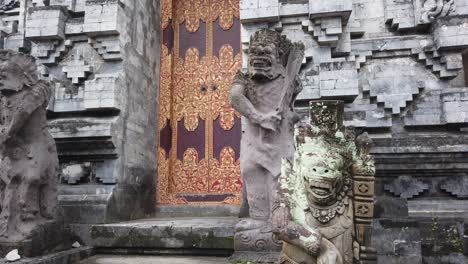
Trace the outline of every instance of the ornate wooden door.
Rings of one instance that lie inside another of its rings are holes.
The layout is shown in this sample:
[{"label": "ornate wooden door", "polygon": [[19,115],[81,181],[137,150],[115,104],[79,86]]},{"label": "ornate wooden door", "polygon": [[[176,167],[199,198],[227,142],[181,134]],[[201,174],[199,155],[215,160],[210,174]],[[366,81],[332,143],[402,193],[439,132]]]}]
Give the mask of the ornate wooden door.
[{"label": "ornate wooden door", "polygon": [[189,204],[216,203],[239,204],[242,185],[240,178],[239,156],[241,127],[239,114],[229,106],[229,92],[232,79],[241,65],[241,55],[239,9],[239,0],[162,0],[162,39],[160,85],[160,108],[157,191],[157,204]]}]

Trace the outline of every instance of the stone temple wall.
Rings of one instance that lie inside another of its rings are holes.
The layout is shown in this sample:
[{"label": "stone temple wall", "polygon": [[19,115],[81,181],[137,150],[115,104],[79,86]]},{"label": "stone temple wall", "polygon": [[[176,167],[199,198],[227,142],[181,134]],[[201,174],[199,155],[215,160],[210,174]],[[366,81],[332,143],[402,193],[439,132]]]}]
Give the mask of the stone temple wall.
[{"label": "stone temple wall", "polygon": [[376,201],[375,242],[379,252],[388,263],[394,263],[397,255],[403,263],[421,263],[421,252],[428,261],[440,262],[440,257],[448,252],[462,252],[468,244],[468,240],[464,233],[464,224],[468,217],[468,81],[465,77],[468,70],[468,54],[463,52],[468,48],[468,0],[292,0],[241,0],[242,42],[246,52],[250,34],[260,28],[276,29],[296,41],[302,41],[306,47],[306,58],[303,63],[302,77],[304,90],[299,96],[298,107],[305,106],[308,99],[341,99],[346,101],[345,125],[368,131],[374,139],[373,153],[377,163]]},{"label": "stone temple wall", "polygon": [[[304,90],[296,105],[306,113],[306,101],[312,99],[342,99],[346,101],[346,125],[368,131],[374,139],[373,153],[377,160],[376,207],[375,213],[376,244],[380,254],[390,261],[398,256],[405,263],[421,263],[421,254],[426,256],[426,263],[441,263],[436,259],[448,252],[468,251],[468,233],[464,236],[468,215],[468,80],[468,16],[468,0],[241,0],[242,41],[245,52],[251,33],[259,28],[271,28],[281,31],[294,41],[303,41],[307,48],[302,73]],[[154,212],[155,204],[156,155],[158,110],[160,35],[160,1],[148,0],[0,0],[0,47],[29,53],[36,57],[43,76],[53,81],[55,92],[49,106],[50,131],[56,139],[62,168],[60,192],[60,200],[65,218],[80,235],[91,224],[146,217]]]},{"label": "stone temple wall", "polygon": [[53,82],[54,94],[48,109],[50,130],[57,143],[61,165],[61,183],[59,197],[65,220],[78,229],[89,224],[131,219],[152,215],[154,211],[154,184],[157,167],[156,156],[159,80],[160,2],[151,0],[0,0],[0,47],[25,52],[36,57],[43,77]]}]

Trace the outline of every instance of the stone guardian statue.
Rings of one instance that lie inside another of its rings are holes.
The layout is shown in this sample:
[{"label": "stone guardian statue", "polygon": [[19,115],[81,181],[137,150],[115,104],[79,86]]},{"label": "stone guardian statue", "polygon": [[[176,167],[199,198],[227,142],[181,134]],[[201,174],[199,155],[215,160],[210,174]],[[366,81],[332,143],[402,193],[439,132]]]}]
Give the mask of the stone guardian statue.
[{"label": "stone guardian statue", "polygon": [[294,154],[294,125],[299,119],[293,108],[294,100],[302,88],[298,75],[304,55],[304,47],[302,43],[293,43],[284,36],[275,31],[263,29],[254,33],[250,40],[250,46],[248,52],[248,74],[238,73],[233,81],[230,98],[231,105],[242,114],[242,131],[240,158],[241,175],[244,183],[246,197],[248,202],[250,218],[245,218],[236,225],[235,246],[235,252],[266,252],[266,259],[255,259],[255,254],[243,254],[250,257],[236,259],[248,261],[268,261],[268,252],[280,251],[281,243],[273,238],[271,223],[271,215],[282,159],[292,159]]},{"label": "stone guardian statue", "polygon": [[[364,134],[355,139],[354,134],[343,127],[343,102],[337,101],[316,101],[311,103],[311,125],[301,125],[296,131],[296,150],[294,161],[283,160],[276,205],[273,211],[273,225],[274,233],[284,242],[279,264],[336,264],[375,263],[375,252],[370,247],[371,227],[370,225],[373,213],[373,184],[375,169],[373,159],[369,156],[370,138]],[[361,262],[363,256],[368,259]]]},{"label": "stone guardian statue", "polygon": [[[21,250],[22,243],[45,231],[45,227],[54,222],[57,212],[57,181],[58,159],[55,143],[47,128],[46,110],[50,93],[49,83],[38,79],[36,63],[32,57],[24,54],[6,50],[0,50],[0,248],[2,252],[9,249],[5,246],[5,242],[20,249],[20,254],[27,254]],[[46,245],[49,241],[41,241],[41,244]]]}]

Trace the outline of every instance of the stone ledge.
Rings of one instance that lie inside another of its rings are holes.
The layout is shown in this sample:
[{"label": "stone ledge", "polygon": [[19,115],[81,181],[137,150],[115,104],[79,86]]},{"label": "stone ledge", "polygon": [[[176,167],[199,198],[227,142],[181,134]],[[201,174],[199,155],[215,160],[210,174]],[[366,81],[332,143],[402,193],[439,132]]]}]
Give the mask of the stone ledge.
[{"label": "stone ledge", "polygon": [[[94,255],[94,250],[90,247],[81,247],[83,248],[73,249],[56,253],[35,258],[31,258],[23,259],[13,263],[18,264],[68,264],[75,263],[79,261]],[[0,259],[0,264],[4,264],[11,263],[4,260]]]},{"label": "stone ledge", "polygon": [[111,224],[96,225],[91,228],[91,237],[94,242],[93,246],[100,252],[104,252],[110,249],[117,249],[130,252],[146,251],[144,252],[175,250],[192,250],[198,252],[206,250],[209,251],[231,251],[233,247],[234,228],[239,219],[234,217],[215,217],[211,218],[157,218]]}]

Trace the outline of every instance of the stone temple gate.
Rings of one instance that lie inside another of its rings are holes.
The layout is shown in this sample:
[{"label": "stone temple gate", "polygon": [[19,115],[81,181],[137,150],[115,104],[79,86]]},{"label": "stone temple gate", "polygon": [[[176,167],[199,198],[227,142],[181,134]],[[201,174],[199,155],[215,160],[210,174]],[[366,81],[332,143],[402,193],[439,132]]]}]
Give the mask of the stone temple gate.
[{"label": "stone temple gate", "polygon": [[[303,116],[307,116],[309,100],[324,99],[345,101],[344,125],[360,131],[366,131],[375,143],[371,151],[376,163],[375,205],[373,213],[374,244],[379,254],[389,259],[403,259],[409,263],[435,263],[444,256],[468,254],[468,169],[468,0],[188,0],[0,0],[0,47],[34,55],[42,78],[51,81],[54,90],[47,111],[50,132],[56,141],[60,164],[59,204],[65,221],[80,242],[105,247],[98,232],[90,232],[96,226],[152,217],[231,217],[229,221],[236,221],[242,199],[242,184],[239,166],[239,145],[242,129],[239,113],[230,108],[228,95],[231,81],[237,70],[246,68],[248,44],[251,34],[261,28],[273,29],[306,46],[300,74],[303,90],[297,98],[295,108]],[[228,249],[233,246],[227,240],[223,247]]]}]

